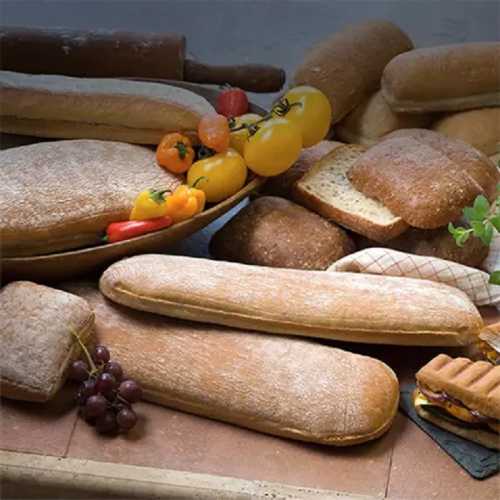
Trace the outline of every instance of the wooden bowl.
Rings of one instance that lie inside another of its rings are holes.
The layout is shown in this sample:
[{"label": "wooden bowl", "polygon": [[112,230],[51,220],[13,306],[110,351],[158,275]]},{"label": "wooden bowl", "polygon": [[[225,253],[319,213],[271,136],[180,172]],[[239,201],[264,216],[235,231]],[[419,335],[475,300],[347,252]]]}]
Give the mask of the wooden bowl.
[{"label": "wooden bowl", "polygon": [[[171,246],[201,229],[225,213],[258,188],[265,182],[264,178],[255,177],[246,184],[239,192],[222,202],[212,206],[194,217],[165,229],[133,238],[125,241],[44,255],[21,257],[9,257],[1,259],[2,282],[24,279],[40,282],[49,282],[63,280],[90,273],[102,268],[121,258],[143,253],[166,252]],[[203,96],[214,105],[218,94],[217,90],[190,83],[180,82],[168,82],[164,82],[191,90]],[[3,146],[12,144],[36,142],[40,139],[17,139],[12,136],[1,141]],[[266,113],[262,108],[251,104],[250,111],[261,114]]]}]

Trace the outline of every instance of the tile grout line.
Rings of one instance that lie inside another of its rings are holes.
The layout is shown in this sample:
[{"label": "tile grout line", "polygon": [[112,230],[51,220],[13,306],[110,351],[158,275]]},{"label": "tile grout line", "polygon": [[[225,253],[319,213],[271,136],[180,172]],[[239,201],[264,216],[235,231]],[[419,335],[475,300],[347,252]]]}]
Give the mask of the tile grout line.
[{"label": "tile grout line", "polygon": [[68,441],[62,458],[67,458],[67,457],[71,443],[72,440],[77,426],[79,417],[78,413],[78,409],[75,413],[75,418],[74,422]]},{"label": "tile grout line", "polygon": [[390,483],[392,468],[393,456],[395,448],[395,443],[393,443],[389,460],[389,467],[386,485],[385,490],[384,499],[388,499],[388,492]]}]

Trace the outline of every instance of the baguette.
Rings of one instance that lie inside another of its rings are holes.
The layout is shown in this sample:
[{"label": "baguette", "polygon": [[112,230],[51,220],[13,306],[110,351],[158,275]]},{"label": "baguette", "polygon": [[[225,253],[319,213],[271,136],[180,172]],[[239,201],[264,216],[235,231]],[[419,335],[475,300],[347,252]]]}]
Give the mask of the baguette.
[{"label": "baguette", "polygon": [[380,361],[302,339],[262,334],[196,323],[183,322],[118,306],[107,300],[93,286],[81,282],[69,284],[69,290],[88,300],[95,311],[97,340],[109,348],[126,373],[141,384],[146,400],[183,411],[227,422],[277,436],[327,445],[346,446],[374,439],[388,430],[397,411],[399,394],[397,379],[392,370]]},{"label": "baguette", "polygon": [[424,112],[461,110],[500,105],[500,42],[480,42],[476,43],[466,43],[418,49],[396,56],[385,68],[382,78],[382,90],[385,98],[394,111],[419,113]]},{"label": "baguette", "polygon": [[143,144],[158,144],[163,136],[169,132],[179,131],[194,137],[201,115],[214,112],[213,107],[202,97],[187,90],[165,84],[109,79],[74,78],[56,75],[31,75],[0,70],[0,132],[41,137],[74,139],[81,138],[110,140]]},{"label": "baguette", "polygon": [[173,317],[273,333],[319,337],[344,341],[401,345],[466,345],[474,341],[483,325],[482,319],[475,307],[464,293],[446,285],[416,279],[345,273],[269,268],[202,259],[151,254],[134,257],[117,262],[105,271],[100,280],[100,289],[109,299],[129,307]]},{"label": "baguette", "polygon": [[69,363],[79,355],[80,348],[72,333],[76,334],[83,343],[87,343],[94,333],[94,314],[85,300],[69,293],[33,283],[20,281],[11,283],[0,290],[0,386],[2,397],[22,400],[43,402],[51,399],[63,384]]},{"label": "baguette", "polygon": [[489,156],[500,152],[500,107],[495,108],[485,108],[460,112],[447,115],[437,120],[431,127],[433,130],[449,137],[459,139],[471,145],[485,154]]},{"label": "baguette", "polygon": [[375,20],[348,26],[338,33],[324,40],[311,49],[296,71],[293,80],[295,85],[311,85],[321,90],[329,98],[333,112],[333,123],[340,121],[343,117],[361,103],[364,98],[377,90],[380,86],[380,81],[384,68],[390,60],[399,54],[412,49],[413,45],[407,35],[391,22]]}]

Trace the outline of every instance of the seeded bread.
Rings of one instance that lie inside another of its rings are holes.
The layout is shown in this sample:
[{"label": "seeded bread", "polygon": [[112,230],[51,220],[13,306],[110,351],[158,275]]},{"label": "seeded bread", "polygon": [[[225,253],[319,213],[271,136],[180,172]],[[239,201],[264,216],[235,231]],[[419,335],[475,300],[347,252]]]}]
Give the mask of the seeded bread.
[{"label": "seeded bread", "polygon": [[366,196],[355,188],[347,177],[347,173],[352,166],[365,151],[364,147],[356,145],[346,145],[337,148],[317,162],[312,169],[295,184],[293,196],[295,200],[326,218],[334,221],[343,226],[378,242],[389,240],[403,233],[409,227],[405,222],[380,203]]},{"label": "seeded bread", "polygon": [[286,199],[268,196],[264,196],[253,201],[242,210],[214,235],[210,243],[211,254],[218,259],[265,266],[317,270],[326,269],[334,262],[355,250],[354,243],[344,230],[314,213]]}]

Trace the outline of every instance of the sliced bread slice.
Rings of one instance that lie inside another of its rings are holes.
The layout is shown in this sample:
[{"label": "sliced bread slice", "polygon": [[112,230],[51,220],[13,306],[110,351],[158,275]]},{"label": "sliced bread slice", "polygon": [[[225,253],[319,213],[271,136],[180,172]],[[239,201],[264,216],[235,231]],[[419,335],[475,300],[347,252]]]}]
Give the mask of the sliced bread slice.
[{"label": "sliced bread slice", "polygon": [[355,188],[347,178],[347,173],[353,164],[366,149],[362,146],[356,145],[346,145],[337,148],[319,160],[295,185],[293,191],[293,197],[296,201],[323,216],[353,231],[378,242],[383,242],[399,236],[409,227],[401,218],[395,215],[381,203],[366,196]]}]

